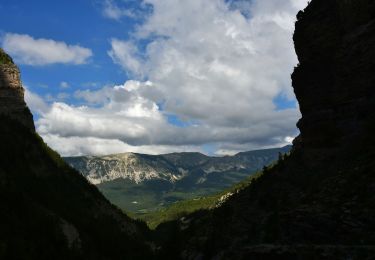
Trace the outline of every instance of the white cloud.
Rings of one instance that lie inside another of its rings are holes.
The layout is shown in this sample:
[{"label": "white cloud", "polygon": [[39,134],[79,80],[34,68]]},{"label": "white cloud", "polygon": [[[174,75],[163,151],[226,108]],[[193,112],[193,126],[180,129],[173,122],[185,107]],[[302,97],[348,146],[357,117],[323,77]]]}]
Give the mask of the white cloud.
[{"label": "white cloud", "polygon": [[[51,146],[62,152],[62,144],[71,140],[76,140],[75,153],[99,153],[142,147],[142,152],[156,151],[158,147],[163,147],[163,152],[188,148],[198,149],[208,144],[216,148],[216,154],[225,154],[265,147],[286,145],[297,132],[295,125],[300,115],[297,108],[282,109],[274,101],[279,95],[295,101],[291,85],[290,75],[297,61],[293,46],[292,38],[295,15],[306,1],[253,0],[250,4],[243,2],[229,5],[222,0],[204,0],[186,1],[164,0],[146,0],[142,3],[153,5],[153,12],[136,30],[132,39],[128,41],[112,39],[109,54],[116,63],[135,78],[120,86],[106,86],[96,91],[88,90],[77,91],[74,96],[85,101],[87,105],[78,107],[62,103],[54,103],[49,110],[37,122],[38,131],[44,136],[54,136]],[[95,151],[89,150],[90,140],[96,140],[101,144]],[[144,50],[137,48],[140,41],[148,43]],[[129,146],[124,146],[118,143],[124,143]]]},{"label": "white cloud", "polygon": [[70,87],[69,83],[68,83],[64,81],[63,81],[61,82],[60,83],[60,88],[65,89],[69,88]]},{"label": "white cloud", "polygon": [[103,4],[104,6],[103,11],[103,15],[108,18],[116,20],[120,20],[122,17],[126,17],[135,18],[135,14],[131,11],[132,10],[120,8],[116,3],[116,1],[112,0],[105,0]]},{"label": "white cloud", "polygon": [[39,66],[59,63],[66,64],[71,64],[78,65],[87,63],[89,58],[93,55],[91,50],[87,48],[84,48],[78,45],[69,45],[63,42],[56,41],[49,39],[36,39],[29,35],[21,34],[7,33],[4,37],[2,44],[3,47],[11,56],[15,58],[16,62],[22,64]]},{"label": "white cloud", "polygon": [[294,139],[294,137],[288,136],[286,137],[285,137],[284,141],[288,144],[292,144],[292,143]]},{"label": "white cloud", "polygon": [[169,124],[165,113],[159,110],[157,104],[141,95],[154,85],[150,82],[144,82],[129,81],[123,85],[112,87],[105,87],[96,91],[78,91],[75,95],[87,102],[88,106],[73,106],[59,102],[54,103],[47,109],[42,110],[42,115],[37,122],[37,130],[43,137],[50,134],[65,137],[78,137],[82,138],[89,137],[112,140],[116,139],[135,146],[148,146],[152,145],[171,146],[198,146],[207,143],[246,143],[248,147],[264,146],[273,141],[266,138],[270,137],[282,139],[284,134],[290,132],[293,127],[294,121],[292,115],[296,112],[292,110],[285,110],[275,113],[263,114],[264,122],[257,124],[218,125],[214,128],[207,124],[192,124],[191,126],[182,128]]},{"label": "white cloud", "polygon": [[[151,80],[160,93],[161,100],[154,100],[158,103],[165,100],[164,109],[183,118],[200,121],[216,127],[223,124],[255,124],[268,118],[263,115],[277,112],[273,100],[280,94],[294,100],[291,84],[290,75],[297,60],[294,52],[292,38],[295,16],[298,11],[295,0],[289,0],[281,2],[277,0],[253,1],[250,7],[251,18],[247,19],[241,12],[232,9],[222,1],[202,1],[147,0],[154,8],[154,12],[149,18],[136,32],[138,39],[152,39],[141,59],[134,42],[116,40],[112,46],[111,57],[118,57],[115,61],[128,71],[145,76]],[[298,111],[295,111],[294,120],[298,118]],[[299,6],[306,2],[301,0]]]},{"label": "white cloud", "polygon": [[125,70],[136,76],[142,76],[141,65],[142,67],[142,62],[139,57],[137,47],[133,44],[134,43],[121,41],[117,39],[112,39],[111,42],[112,49],[108,52],[109,56],[113,59],[114,62],[122,66],[124,70]]},{"label": "white cloud", "polygon": [[27,86],[24,86],[25,90],[25,100],[27,104],[31,111],[35,114],[43,114],[47,112],[50,109],[49,106],[41,97],[34,93],[29,90]]},{"label": "white cloud", "polygon": [[48,134],[43,136],[44,141],[48,143],[52,147],[58,151],[59,151],[62,156],[69,156],[92,155],[105,155],[117,153],[131,152],[135,153],[154,154],[162,154],[174,152],[186,152],[199,151],[200,147],[188,146],[162,146],[158,145],[140,146],[135,146],[129,145],[119,140],[113,139],[104,139],[88,137],[83,138],[81,137],[62,137],[55,135]]}]

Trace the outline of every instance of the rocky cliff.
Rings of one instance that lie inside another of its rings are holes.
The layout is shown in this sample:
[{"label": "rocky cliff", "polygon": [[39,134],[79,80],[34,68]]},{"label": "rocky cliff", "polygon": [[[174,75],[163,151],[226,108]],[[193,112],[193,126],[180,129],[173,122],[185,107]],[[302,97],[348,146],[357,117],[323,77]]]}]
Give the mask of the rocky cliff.
[{"label": "rocky cliff", "polygon": [[24,100],[24,89],[21,82],[19,69],[13,62],[11,58],[0,48],[0,115],[7,115],[20,122],[26,126],[30,129],[35,130],[33,119],[32,115],[26,104]]},{"label": "rocky cliff", "polygon": [[1,51],[0,58],[0,188],[0,259],[148,259],[152,256],[151,249],[147,244],[144,236],[147,232],[146,224],[131,219],[110,203],[98,190],[95,186],[89,184],[84,177],[65,163],[58,154],[51,150],[35,132],[32,117],[23,99],[23,89],[21,85],[19,71],[12,61],[10,57]]},{"label": "rocky cliff", "polygon": [[297,125],[301,131],[301,139],[304,149],[328,147],[344,148],[350,146],[366,137],[369,125],[375,125],[374,112],[375,97],[374,93],[375,77],[374,69],[375,61],[375,9],[375,2],[370,0],[351,0],[339,1],[313,0],[306,10],[299,12],[294,37],[295,47],[300,63],[292,75],[295,93],[300,105],[301,112],[303,116]]},{"label": "rocky cliff", "polygon": [[183,220],[164,224],[158,227],[160,239],[167,251],[174,251],[184,259],[373,259],[375,253],[375,185],[375,139],[373,135],[375,131],[375,2],[371,0],[312,0],[306,9],[298,13],[294,40],[299,62],[292,76],[294,90],[300,105],[302,117],[298,124],[301,134],[295,141],[292,153],[273,167],[265,170],[262,176],[254,181],[245,189],[234,195],[219,208],[209,211],[203,211],[187,216]]}]

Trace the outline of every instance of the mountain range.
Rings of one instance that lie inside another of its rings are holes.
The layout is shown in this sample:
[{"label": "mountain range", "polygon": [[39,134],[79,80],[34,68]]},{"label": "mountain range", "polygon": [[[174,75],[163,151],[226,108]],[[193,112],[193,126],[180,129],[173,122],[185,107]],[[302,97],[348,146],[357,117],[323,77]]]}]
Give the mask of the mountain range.
[{"label": "mountain range", "polygon": [[239,153],[233,156],[212,157],[199,153],[176,153],[160,155],[150,155],[131,153],[126,153],[103,156],[91,156],[69,157],[63,158],[66,162],[76,169],[92,183],[96,185],[111,202],[123,209],[135,213],[143,213],[167,206],[174,202],[213,194],[221,191],[239,182],[277,160],[280,155],[290,151],[291,145],[280,148],[266,149]]}]

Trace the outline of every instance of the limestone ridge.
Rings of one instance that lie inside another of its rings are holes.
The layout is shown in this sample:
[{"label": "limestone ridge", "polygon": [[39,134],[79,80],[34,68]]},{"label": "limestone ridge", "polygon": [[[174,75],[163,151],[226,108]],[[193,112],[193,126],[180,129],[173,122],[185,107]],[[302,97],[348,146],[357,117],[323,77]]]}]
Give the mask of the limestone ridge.
[{"label": "limestone ridge", "polygon": [[13,62],[11,58],[0,48],[0,115],[5,115],[10,117],[20,122],[31,130],[35,131],[35,125],[34,127],[33,117],[24,100],[24,90],[20,77],[20,73],[18,68]]}]

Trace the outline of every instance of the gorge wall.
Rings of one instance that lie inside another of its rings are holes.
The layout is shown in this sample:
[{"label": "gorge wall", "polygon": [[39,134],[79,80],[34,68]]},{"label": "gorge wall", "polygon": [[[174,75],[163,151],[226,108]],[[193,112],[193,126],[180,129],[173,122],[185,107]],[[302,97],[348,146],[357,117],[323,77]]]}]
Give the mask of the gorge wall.
[{"label": "gorge wall", "polygon": [[33,119],[33,117],[24,100],[24,90],[20,77],[20,73],[18,68],[13,62],[11,58],[0,48],[0,114],[8,116],[20,122],[26,126],[30,129],[35,130]]},{"label": "gorge wall", "polygon": [[375,2],[370,0],[313,0],[305,10],[298,13],[296,27],[294,36],[295,48],[300,63],[292,75],[294,91],[299,102],[302,118],[297,124],[301,132],[300,142],[305,149],[316,148],[344,148],[368,138],[371,125],[375,125],[374,109],[375,101],[375,75],[374,71],[375,61]]},{"label": "gorge wall", "polygon": [[0,259],[150,259],[153,255],[146,236],[148,231],[145,223],[131,219],[120,210],[114,206],[101,194],[95,186],[89,184],[86,179],[64,162],[58,154],[49,148],[35,131],[32,116],[24,101],[24,90],[21,83],[19,70],[8,55],[0,49],[0,213]]}]

